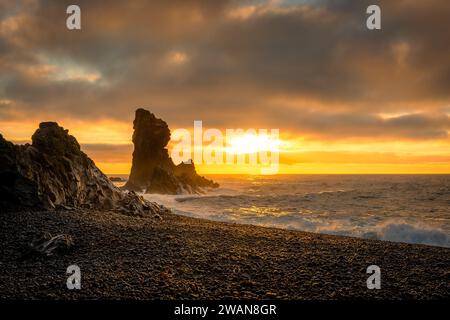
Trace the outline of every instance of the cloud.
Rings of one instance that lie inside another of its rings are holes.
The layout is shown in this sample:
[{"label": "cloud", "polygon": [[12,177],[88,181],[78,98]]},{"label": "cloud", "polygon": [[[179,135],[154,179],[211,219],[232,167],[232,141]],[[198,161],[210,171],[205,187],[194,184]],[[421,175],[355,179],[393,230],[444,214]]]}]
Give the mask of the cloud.
[{"label": "cloud", "polygon": [[133,144],[81,144],[81,149],[86,153],[92,158],[103,163],[120,163],[131,162],[131,155],[133,151]]},{"label": "cloud", "polygon": [[450,130],[450,116],[441,113],[427,114],[408,114],[386,118],[378,114],[349,112],[329,113],[305,111],[294,114],[284,111],[280,111],[273,114],[273,124],[280,119],[284,119],[285,123],[285,127],[290,129],[299,128],[305,135],[332,139],[343,138],[348,138],[357,139],[361,138],[376,139],[393,139],[398,138],[410,140],[446,139]]},{"label": "cloud", "polygon": [[[447,139],[449,128],[448,115],[441,110],[450,103],[450,43],[442,40],[450,36],[450,3],[444,0],[422,1],[374,1],[382,7],[382,32],[369,32],[365,27],[365,9],[372,1],[203,1],[197,0],[161,1],[135,1],[131,4],[117,0],[108,1],[84,0],[77,1],[82,10],[82,31],[68,31],[65,27],[65,9],[71,1],[23,0],[2,2],[0,10],[0,99],[14,103],[14,110],[3,103],[0,107],[0,119],[61,117],[95,121],[106,118],[130,122],[137,107],[147,107],[168,121],[172,127],[191,125],[194,119],[204,120],[208,125],[233,128],[238,126],[267,125],[317,137],[392,139]],[[380,116],[389,113],[401,113],[405,115],[390,118]]]}]

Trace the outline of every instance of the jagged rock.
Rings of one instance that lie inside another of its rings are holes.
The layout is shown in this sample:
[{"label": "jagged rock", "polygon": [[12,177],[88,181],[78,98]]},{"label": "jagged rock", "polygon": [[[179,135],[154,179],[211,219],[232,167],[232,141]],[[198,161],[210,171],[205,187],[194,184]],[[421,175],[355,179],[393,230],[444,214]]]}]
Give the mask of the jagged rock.
[{"label": "jagged rock", "polygon": [[91,159],[81,150],[77,140],[55,122],[44,122],[39,125],[39,129],[32,135],[32,144],[21,145],[15,145],[7,141],[0,134],[0,207],[4,210],[18,210],[28,208],[37,210],[42,209],[54,209],[81,208],[126,211],[130,214],[141,215],[150,212],[157,214],[167,210],[163,207],[145,200],[134,193],[124,192],[118,188],[102,173]]},{"label": "jagged rock", "polygon": [[193,162],[189,163],[181,163],[175,167],[174,174],[178,179],[181,185],[182,189],[190,193],[197,193],[197,189],[200,187],[211,187],[216,188],[220,186],[218,184],[201,176],[196,173],[195,166]]},{"label": "jagged rock", "polygon": [[113,182],[126,182],[126,180],[120,177],[109,177],[109,179]]},{"label": "jagged rock", "polygon": [[18,153],[23,149],[18,146],[14,146],[11,142],[6,141],[0,133],[0,210],[9,210],[26,205],[32,208],[37,208],[42,207],[38,194],[37,185],[31,180],[19,172],[18,162],[16,158]]},{"label": "jagged rock", "polygon": [[129,179],[124,188],[128,190],[150,193],[175,194],[188,193],[201,193],[203,188],[213,188],[218,187],[218,184],[201,176],[196,173],[194,164],[183,164],[175,165],[169,155],[166,147],[170,139],[170,130],[166,122],[161,119],[155,117],[155,115],[144,109],[137,109],[134,123],[134,129],[133,138],[134,148],[132,166]]}]

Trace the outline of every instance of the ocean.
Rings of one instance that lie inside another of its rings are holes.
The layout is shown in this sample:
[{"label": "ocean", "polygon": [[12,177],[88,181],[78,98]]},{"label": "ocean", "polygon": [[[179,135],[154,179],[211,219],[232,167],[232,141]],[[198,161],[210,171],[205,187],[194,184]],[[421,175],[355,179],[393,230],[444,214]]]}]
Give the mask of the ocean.
[{"label": "ocean", "polygon": [[390,241],[423,244],[450,247],[450,175],[283,175],[265,176],[224,175],[208,177],[220,183],[220,188],[201,195],[182,195],[174,196],[151,194],[143,195],[148,199],[162,204],[172,209],[176,214],[212,220],[329,234]]}]

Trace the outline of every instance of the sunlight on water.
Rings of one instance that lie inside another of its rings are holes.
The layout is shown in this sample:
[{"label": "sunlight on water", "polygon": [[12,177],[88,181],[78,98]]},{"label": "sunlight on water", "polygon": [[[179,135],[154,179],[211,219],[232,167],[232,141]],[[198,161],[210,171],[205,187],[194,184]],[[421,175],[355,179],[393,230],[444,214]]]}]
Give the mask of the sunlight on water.
[{"label": "sunlight on water", "polygon": [[194,195],[184,195],[174,196],[149,194],[144,196],[149,200],[156,201],[173,209],[175,213],[199,218],[288,229],[411,243],[418,243],[450,247],[450,180],[448,175],[288,175],[284,176],[210,176],[221,184],[220,188],[200,196]]}]

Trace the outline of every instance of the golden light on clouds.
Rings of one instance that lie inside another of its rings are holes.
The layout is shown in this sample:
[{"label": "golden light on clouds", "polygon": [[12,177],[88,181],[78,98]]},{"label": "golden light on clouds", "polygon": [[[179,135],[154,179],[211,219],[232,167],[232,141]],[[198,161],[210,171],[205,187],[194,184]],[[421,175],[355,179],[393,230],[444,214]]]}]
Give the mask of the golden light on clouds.
[{"label": "golden light on clouds", "polygon": [[189,58],[187,54],[183,52],[179,51],[172,51],[167,54],[166,60],[169,64],[176,65],[181,65],[187,63],[189,60]]},{"label": "golden light on clouds", "polygon": [[[3,14],[0,18],[0,131],[8,140],[27,142],[41,121],[56,121],[76,137],[86,152],[107,173],[129,173],[131,158],[132,119],[135,108],[144,107],[166,121],[171,129],[190,128],[196,119],[223,132],[227,128],[280,128],[279,141],[261,141],[250,135],[239,136],[221,151],[241,154],[268,149],[280,151],[280,173],[450,173],[450,98],[449,94],[450,42],[444,40],[450,33],[449,23],[450,3],[445,0],[430,3],[418,0],[385,2],[382,9],[391,14],[382,16],[385,29],[379,33],[366,33],[361,5],[358,1],[350,2],[342,9],[331,0],[315,1],[179,1],[176,5],[163,1],[135,1],[131,4],[118,1],[109,7],[97,0],[83,2],[82,32],[69,32],[64,26],[65,2],[43,2],[39,0],[17,0],[0,3]],[[260,169],[246,165],[196,165],[201,173],[259,173]]]},{"label": "golden light on clouds", "polygon": [[43,64],[48,66],[48,71],[47,75],[51,80],[60,81],[77,81],[93,83],[98,82],[101,78],[101,74],[95,70],[91,70],[87,67],[69,60],[63,60],[53,59],[50,57],[42,57],[41,60],[48,64]]},{"label": "golden light on clouds", "polygon": [[[132,129],[132,125],[123,122],[107,120],[104,120],[89,122],[79,120],[63,119],[59,119],[58,124],[69,130],[69,134],[75,136],[80,144],[105,144],[118,145],[131,143]],[[31,141],[31,137],[39,125],[39,121],[23,121],[19,122],[7,121],[0,121],[0,126],[2,129],[2,133],[6,139],[17,142],[26,141],[26,142]],[[51,117],[50,119],[42,119],[42,121],[52,121]]]},{"label": "golden light on clouds", "polygon": [[89,72],[79,69],[73,69],[67,68],[69,69],[65,69],[61,70],[55,78],[56,80],[65,81],[69,80],[70,81],[83,81],[93,83],[101,79],[101,78],[100,74],[93,72]]},{"label": "golden light on clouds", "polygon": [[[294,133],[284,132],[279,139],[275,141],[269,137],[246,134],[232,138],[223,150],[224,154],[246,154],[255,153],[266,150],[280,152],[279,174],[367,174],[400,173],[410,174],[417,173],[450,173],[450,144],[448,140],[432,141],[387,141],[361,142],[314,140],[299,137]],[[107,120],[92,122],[64,119],[58,122],[64,127],[69,129],[69,133],[75,136],[80,143],[84,151],[92,158],[103,171],[109,174],[128,174],[131,167],[131,156],[133,148],[131,138],[133,130],[131,123]],[[260,174],[261,165],[237,164],[195,164],[198,171],[203,174]],[[20,143],[29,142],[31,136],[38,126],[38,122],[33,121],[13,123],[0,121],[2,133],[6,139]],[[173,143],[168,143],[169,155],[173,147]],[[206,143],[204,149],[209,148]]]},{"label": "golden light on clouds", "polygon": [[247,19],[256,13],[258,8],[257,6],[246,6],[238,8],[229,11],[227,14],[228,17],[232,19],[240,19],[244,20]]}]

